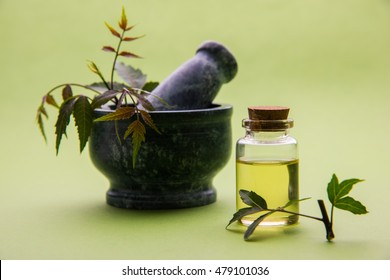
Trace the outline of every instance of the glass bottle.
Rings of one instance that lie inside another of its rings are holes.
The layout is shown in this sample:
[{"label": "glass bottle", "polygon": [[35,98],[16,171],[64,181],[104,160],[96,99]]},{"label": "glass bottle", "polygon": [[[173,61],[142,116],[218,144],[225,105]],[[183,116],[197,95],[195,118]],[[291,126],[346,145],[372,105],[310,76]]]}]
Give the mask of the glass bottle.
[{"label": "glass bottle", "polygon": [[[236,148],[236,202],[237,210],[249,206],[243,203],[239,194],[239,190],[242,189],[255,192],[266,200],[269,209],[274,209],[283,206],[291,200],[299,199],[299,169],[298,148],[296,139],[289,135],[289,129],[293,127],[293,120],[288,118],[289,108],[278,106],[254,106],[248,108],[249,118],[243,120],[242,124],[246,132],[244,137],[238,140]],[[261,226],[277,226],[296,224],[298,220],[298,215],[276,212],[268,217],[258,225]],[[250,225],[260,214],[255,214],[246,216],[240,220],[243,225]],[[294,212],[299,212],[299,204],[294,204],[284,209]]]}]

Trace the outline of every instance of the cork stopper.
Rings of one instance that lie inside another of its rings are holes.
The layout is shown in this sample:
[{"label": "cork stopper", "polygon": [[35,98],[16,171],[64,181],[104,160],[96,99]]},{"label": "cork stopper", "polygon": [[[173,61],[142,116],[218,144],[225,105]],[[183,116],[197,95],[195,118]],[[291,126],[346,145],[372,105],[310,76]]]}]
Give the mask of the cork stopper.
[{"label": "cork stopper", "polygon": [[258,131],[262,130],[265,131],[281,131],[293,127],[293,120],[288,118],[290,108],[282,106],[252,106],[248,108],[249,119],[243,120],[243,127],[253,130]]},{"label": "cork stopper", "polygon": [[252,120],[286,120],[288,117],[289,112],[290,108],[281,106],[250,106],[252,107],[248,107],[249,118]]}]

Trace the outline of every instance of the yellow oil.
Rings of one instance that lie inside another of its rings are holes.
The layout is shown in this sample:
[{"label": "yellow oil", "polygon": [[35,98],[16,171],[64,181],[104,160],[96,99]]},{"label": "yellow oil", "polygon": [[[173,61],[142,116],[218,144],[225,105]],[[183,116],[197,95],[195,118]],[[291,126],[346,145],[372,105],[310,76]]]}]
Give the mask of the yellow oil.
[{"label": "yellow oil", "polygon": [[[283,206],[291,200],[299,198],[299,181],[298,174],[299,160],[281,161],[252,161],[238,160],[236,163],[236,192],[237,210],[249,206],[243,203],[239,195],[239,190],[242,189],[255,192],[266,200],[269,209],[274,209]],[[259,224],[259,226],[279,226],[295,224],[298,220],[298,216],[290,214],[282,213],[277,212],[271,215]],[[251,224],[259,215],[259,213],[246,216],[241,220],[242,224],[247,225]],[[294,212],[299,212],[299,204],[294,204],[285,209]]]}]

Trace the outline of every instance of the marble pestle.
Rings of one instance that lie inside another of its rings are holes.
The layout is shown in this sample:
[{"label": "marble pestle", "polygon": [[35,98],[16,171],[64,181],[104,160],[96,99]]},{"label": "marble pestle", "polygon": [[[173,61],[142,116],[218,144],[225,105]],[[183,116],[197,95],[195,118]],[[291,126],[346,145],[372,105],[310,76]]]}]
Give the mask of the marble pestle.
[{"label": "marble pestle", "polygon": [[[237,63],[234,57],[227,48],[219,43],[212,41],[206,41],[196,50],[196,55],[180,66],[157,87],[152,91],[152,95],[148,96],[148,100],[151,102],[155,109],[159,111],[174,110],[185,110],[209,108],[221,87],[223,83],[227,83],[233,79],[237,72]],[[169,107],[153,95],[157,96],[170,105]]]}]

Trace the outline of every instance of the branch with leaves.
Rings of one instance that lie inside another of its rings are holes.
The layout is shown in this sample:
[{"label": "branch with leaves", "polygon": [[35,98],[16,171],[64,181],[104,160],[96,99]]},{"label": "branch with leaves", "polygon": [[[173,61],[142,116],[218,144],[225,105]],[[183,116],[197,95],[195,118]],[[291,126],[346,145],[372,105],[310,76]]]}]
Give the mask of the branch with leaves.
[{"label": "branch with leaves", "polygon": [[[84,85],[76,83],[68,83],[59,85],[51,89],[48,93],[44,95],[38,108],[36,117],[38,125],[43,136],[46,142],[47,139],[44,127],[44,119],[48,119],[48,113],[45,105],[50,105],[58,110],[58,117],[55,125],[56,143],[56,153],[58,154],[63,134],[66,136],[66,130],[72,114],[76,125],[80,144],[80,152],[82,152],[86,145],[91,134],[93,122],[102,121],[108,121],[129,120],[136,114],[136,119],[131,121],[126,132],[123,136],[124,141],[131,136],[133,149],[133,167],[135,166],[136,158],[141,145],[145,141],[146,125],[159,132],[148,111],[154,111],[152,104],[145,98],[159,84],[156,82],[147,82],[147,76],[143,74],[140,70],[124,64],[117,61],[119,57],[134,58],[141,58],[136,53],[121,50],[122,43],[136,40],[144,36],[129,37],[125,34],[135,26],[129,26],[124,8],[122,8],[122,13],[118,24],[120,32],[105,21],[105,24],[113,36],[119,40],[116,48],[109,46],[105,46],[101,49],[106,52],[114,53],[113,63],[110,75],[110,81],[108,82],[96,64],[90,60],[87,67],[100,78],[102,82],[89,85]],[[115,111],[103,117],[93,120],[93,110],[98,108],[111,101],[115,107]],[[52,93],[62,87],[62,102],[58,104]],[[91,97],[84,94],[74,95],[73,88],[79,88],[95,95]],[[115,71],[121,77],[124,83],[119,83],[114,81],[114,75]],[[136,106],[139,102],[144,109],[140,109]],[[159,100],[165,104],[164,100]]]},{"label": "branch with leaves", "polygon": [[333,173],[331,180],[328,184],[327,189],[328,198],[331,204],[331,213],[330,220],[323,200],[318,200],[318,204],[322,215],[322,217],[317,217],[289,211],[286,208],[301,201],[306,200],[311,198],[305,198],[297,200],[291,200],[285,205],[274,209],[268,207],[266,200],[264,198],[252,191],[244,190],[240,190],[239,192],[241,200],[250,207],[239,209],[233,216],[226,227],[226,228],[234,222],[239,221],[246,216],[258,213],[262,214],[250,224],[244,234],[244,239],[248,240],[258,226],[269,216],[277,212],[295,215],[319,221],[324,224],[326,232],[326,240],[331,241],[335,236],[333,231],[334,217],[334,209],[336,208],[348,211],[354,214],[364,214],[368,213],[366,207],[360,202],[349,196],[347,196],[355,184],[364,181],[359,179],[348,179],[339,183],[337,176]]}]

